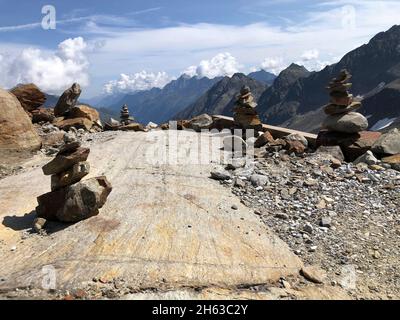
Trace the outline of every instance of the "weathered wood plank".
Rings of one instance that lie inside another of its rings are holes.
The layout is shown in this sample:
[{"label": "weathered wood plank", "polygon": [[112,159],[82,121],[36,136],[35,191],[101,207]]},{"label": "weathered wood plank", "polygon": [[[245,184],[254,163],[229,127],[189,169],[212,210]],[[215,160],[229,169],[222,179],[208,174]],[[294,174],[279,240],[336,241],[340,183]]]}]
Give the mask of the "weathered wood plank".
[{"label": "weathered wood plank", "polygon": [[[270,132],[274,138],[281,138],[288,135],[295,133],[300,134],[306,138],[310,144],[310,145],[315,146],[317,138],[317,135],[315,134],[304,132],[287,128],[280,127],[263,124],[263,129]],[[224,121],[224,123],[232,123],[233,125],[233,118],[231,117],[224,116],[220,115],[216,115],[212,117],[215,119],[219,119]]]}]

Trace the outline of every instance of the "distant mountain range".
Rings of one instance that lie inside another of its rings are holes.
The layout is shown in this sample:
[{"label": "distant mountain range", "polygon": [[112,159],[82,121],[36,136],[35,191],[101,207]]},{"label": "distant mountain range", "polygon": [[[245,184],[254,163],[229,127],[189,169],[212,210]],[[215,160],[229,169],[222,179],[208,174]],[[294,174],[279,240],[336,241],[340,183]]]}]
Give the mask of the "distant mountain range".
[{"label": "distant mountain range", "polygon": [[346,68],[353,76],[351,93],[363,100],[363,106],[359,111],[369,118],[371,129],[377,130],[400,123],[400,26],[393,26],[390,30],[378,34],[368,43],[348,53],[337,63],[327,67],[318,72],[311,72],[302,66],[293,64],[276,76],[263,70],[246,75],[238,73],[233,76],[213,79],[183,76],[173,81],[162,89],[155,88],[130,94],[116,94],[92,100],[91,104],[100,109],[101,113],[118,117],[121,106],[127,104],[132,115],[140,122],[146,124],[150,122],[163,123],[173,119],[191,118],[202,113],[232,115],[234,102],[242,86],[247,84],[258,102],[258,111],[263,122],[267,123],[310,132],[317,132],[325,116],[321,107],[329,102],[329,95],[325,88],[332,79],[337,76],[342,69]]}]

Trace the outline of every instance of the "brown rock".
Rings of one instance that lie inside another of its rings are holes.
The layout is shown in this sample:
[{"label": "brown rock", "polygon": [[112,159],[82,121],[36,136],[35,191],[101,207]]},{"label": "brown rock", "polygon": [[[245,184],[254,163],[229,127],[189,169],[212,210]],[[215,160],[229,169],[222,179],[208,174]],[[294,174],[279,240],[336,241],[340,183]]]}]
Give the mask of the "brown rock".
[{"label": "brown rock", "polygon": [[100,121],[100,116],[98,111],[91,107],[87,105],[77,105],[71,109],[68,115],[68,118],[85,118],[94,122]]},{"label": "brown rock", "polygon": [[81,89],[79,85],[80,84],[74,83],[71,88],[67,89],[62,95],[59,99],[56,106],[54,110],[54,114],[57,118],[58,117],[67,115],[70,111],[76,104],[79,97],[81,93]]},{"label": "brown rock", "polygon": [[274,142],[275,140],[272,136],[270,132],[268,131],[266,131],[266,132],[259,136],[255,142],[254,147],[256,148],[260,148],[266,145],[266,144]]},{"label": "brown rock", "polygon": [[300,272],[306,279],[314,283],[321,284],[325,281],[326,277],[326,275],[325,271],[315,266],[306,266],[302,268]]},{"label": "brown rock", "polygon": [[382,160],[384,163],[393,164],[400,164],[400,154],[396,154],[398,155],[395,155],[383,158]]},{"label": "brown rock", "polygon": [[73,152],[79,148],[80,146],[81,148],[81,143],[78,141],[74,141],[63,145],[59,151],[57,155],[61,155],[66,154]]},{"label": "brown rock", "polygon": [[289,152],[287,153],[293,153],[300,154],[304,153],[306,148],[302,142],[298,141],[293,141],[290,140],[286,141],[285,149]]},{"label": "brown rock", "polygon": [[45,175],[55,175],[66,171],[77,163],[86,161],[90,153],[90,149],[86,148],[79,148],[72,153],[63,155],[59,155],[55,157],[52,161],[47,164],[42,168]]},{"label": "brown rock", "polygon": [[84,177],[89,174],[90,168],[90,166],[88,162],[79,162],[65,172],[61,173],[57,175],[53,175],[51,178],[51,190],[53,191],[58,190],[66,186],[74,184],[78,182]]},{"label": "brown rock", "polygon": [[22,107],[17,98],[12,94],[0,88],[0,150],[14,150],[18,151],[25,150],[38,150],[41,146],[41,140],[34,127],[29,117]]},{"label": "brown rock", "polygon": [[57,118],[53,124],[62,130],[67,131],[69,131],[71,127],[73,127],[77,129],[83,129],[87,131],[89,131],[93,126],[93,121],[90,120],[86,118],[79,118],[69,119]]},{"label": "brown rock", "polygon": [[48,193],[38,197],[38,206],[36,210],[38,217],[53,221],[58,221],[70,223],[74,223],[95,216],[99,214],[99,209],[103,207],[112,189],[111,185],[105,177],[98,177],[83,181],[59,190]]},{"label": "brown rock", "polygon": [[18,99],[25,111],[30,112],[42,106],[46,101],[46,96],[36,85],[32,84],[28,84],[24,85],[20,85],[12,89],[10,92]]},{"label": "brown rock", "polygon": [[379,138],[382,134],[379,132],[366,131],[360,132],[356,134],[350,134],[334,132],[321,131],[318,136],[316,144],[317,144],[317,147],[322,146],[340,146],[343,152],[347,162],[352,162],[362,155],[366,153]]},{"label": "brown rock", "polygon": [[34,109],[31,113],[32,117],[32,123],[48,122],[52,123],[55,119],[54,113],[53,109],[40,108],[35,110]]},{"label": "brown rock", "polygon": [[142,132],[146,131],[143,125],[138,123],[130,123],[130,124],[123,126],[120,127],[119,130],[126,131]]},{"label": "brown rock", "polygon": [[353,103],[343,106],[334,104],[330,104],[324,107],[324,112],[329,115],[336,115],[340,114],[349,113],[358,109],[361,107],[361,103],[359,102],[353,102]]}]

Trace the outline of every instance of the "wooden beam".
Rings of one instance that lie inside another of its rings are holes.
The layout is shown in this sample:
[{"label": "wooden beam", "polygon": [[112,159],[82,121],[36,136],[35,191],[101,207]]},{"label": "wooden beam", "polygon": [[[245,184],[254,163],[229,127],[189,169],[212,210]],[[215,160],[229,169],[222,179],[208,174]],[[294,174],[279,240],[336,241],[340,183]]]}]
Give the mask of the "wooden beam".
[{"label": "wooden beam", "polygon": [[[317,136],[318,135],[305,132],[290,129],[281,127],[274,126],[263,124],[263,127],[264,131],[269,131],[271,134],[275,139],[284,137],[285,136],[296,133],[301,135],[305,137],[307,139],[311,146],[315,146],[316,144]],[[229,117],[220,115],[216,115],[212,117],[217,120],[223,121],[223,123],[225,123],[233,125],[234,121],[232,117]]]}]

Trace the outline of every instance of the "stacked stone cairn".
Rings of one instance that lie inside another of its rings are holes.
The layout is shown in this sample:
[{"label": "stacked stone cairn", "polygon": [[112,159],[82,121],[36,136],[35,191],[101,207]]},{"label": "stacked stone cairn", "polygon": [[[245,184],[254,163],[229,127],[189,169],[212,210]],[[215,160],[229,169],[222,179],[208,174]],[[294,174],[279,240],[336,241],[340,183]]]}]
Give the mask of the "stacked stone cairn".
[{"label": "stacked stone cairn", "polygon": [[86,219],[99,214],[99,209],[103,207],[112,189],[111,185],[104,176],[81,181],[85,176],[89,174],[90,166],[87,160],[91,149],[81,147],[81,144],[73,133],[69,132],[64,137],[64,145],[53,160],[43,167],[43,174],[51,176],[51,192],[38,197],[38,205],[36,212],[38,217],[46,220],[73,223]]},{"label": "stacked stone cairn", "polygon": [[134,118],[130,117],[128,106],[126,104],[124,105],[123,106],[121,110],[120,121],[120,123],[123,125],[128,125],[134,121]]},{"label": "stacked stone cairn", "polygon": [[236,104],[234,108],[234,122],[235,128],[245,130],[250,129],[254,129],[256,134],[262,130],[262,124],[256,110],[257,104],[254,100],[250,89],[248,86],[244,86],[241,90],[240,94],[237,99]]},{"label": "stacked stone cairn", "polygon": [[323,129],[330,131],[351,134],[362,132],[368,128],[368,120],[362,115],[354,111],[361,107],[361,102],[353,101],[353,96],[348,92],[352,85],[349,81],[351,77],[350,73],[346,70],[342,70],[337,78],[333,79],[327,88],[330,92],[331,102],[323,108],[328,116],[322,125]]}]

